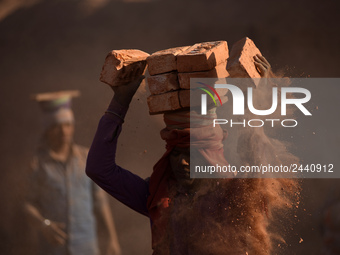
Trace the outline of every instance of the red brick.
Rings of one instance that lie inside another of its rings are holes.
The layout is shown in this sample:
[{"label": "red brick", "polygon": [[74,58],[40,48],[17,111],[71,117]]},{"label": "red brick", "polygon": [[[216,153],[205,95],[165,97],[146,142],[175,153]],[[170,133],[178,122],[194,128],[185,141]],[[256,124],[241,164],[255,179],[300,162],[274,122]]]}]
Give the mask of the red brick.
[{"label": "red brick", "polygon": [[[232,78],[256,78],[262,78],[261,77],[255,66],[254,56],[258,54],[261,55],[260,51],[255,45],[253,41],[247,37],[245,37],[237,42],[233,45],[230,53],[230,57],[228,60],[227,70],[228,70]],[[258,82],[255,79],[253,85],[257,86]]]},{"label": "red brick", "polygon": [[214,42],[210,42],[198,43],[192,46],[182,53],[177,55],[177,68],[178,72],[185,72],[204,71],[211,70],[216,66],[226,61],[228,57],[228,46],[226,41],[218,41]]},{"label": "red brick", "polygon": [[138,50],[133,49],[131,50],[114,50],[109,53],[106,58],[101,72],[100,81],[101,81],[111,86],[117,86],[124,85],[135,79],[143,74],[145,70],[146,64],[146,59],[149,55],[148,53]]},{"label": "red brick", "polygon": [[229,77],[229,73],[226,69],[226,62],[220,64],[213,69],[208,71],[199,72],[183,73],[178,73],[178,77],[179,83],[181,89],[190,89],[190,78],[222,78]]},{"label": "red brick", "polygon": [[182,108],[185,108],[190,107],[190,89],[186,89],[188,90],[180,90],[179,93],[179,101]]},{"label": "red brick", "polygon": [[147,58],[148,70],[150,75],[154,75],[173,71],[177,70],[176,56],[180,53],[181,53],[190,47],[191,46],[182,46],[184,47],[179,47],[158,51],[154,53]]},{"label": "red brick", "polygon": [[176,72],[170,72],[172,73],[158,74],[160,75],[151,76],[147,77],[147,83],[150,91],[152,95],[162,94],[163,93],[179,89],[179,86],[178,77]]},{"label": "red brick", "polygon": [[152,95],[147,98],[147,102],[149,107],[149,110],[150,114],[157,114],[162,113],[167,111],[171,111],[180,109],[181,107],[179,103],[179,92],[177,91],[173,91],[167,93],[156,95]]}]

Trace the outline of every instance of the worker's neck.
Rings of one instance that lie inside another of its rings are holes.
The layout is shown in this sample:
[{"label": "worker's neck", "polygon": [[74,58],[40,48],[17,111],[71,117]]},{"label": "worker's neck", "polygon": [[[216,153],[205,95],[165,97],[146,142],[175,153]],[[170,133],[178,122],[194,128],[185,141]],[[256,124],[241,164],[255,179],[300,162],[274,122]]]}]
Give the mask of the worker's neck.
[{"label": "worker's neck", "polygon": [[58,146],[50,147],[50,148],[49,152],[52,158],[58,161],[65,162],[66,162],[70,154],[71,150],[71,144],[67,143],[65,143]]}]

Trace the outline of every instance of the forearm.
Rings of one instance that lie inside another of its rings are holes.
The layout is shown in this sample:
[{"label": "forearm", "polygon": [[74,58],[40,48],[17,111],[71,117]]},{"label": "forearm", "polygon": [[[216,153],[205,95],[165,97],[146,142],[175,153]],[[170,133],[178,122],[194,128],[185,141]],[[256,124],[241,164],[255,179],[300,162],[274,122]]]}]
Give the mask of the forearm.
[{"label": "forearm", "polygon": [[119,135],[121,131],[123,120],[127,111],[127,107],[124,107],[117,103],[113,98],[107,110],[100,120],[97,130],[90,149],[88,155],[86,167],[86,174],[97,183],[105,182],[107,175],[110,174],[112,169],[116,169],[118,167],[115,162],[116,152],[117,143]]},{"label": "forearm", "polygon": [[95,209],[94,211],[96,216],[97,222],[97,228],[98,228],[100,247],[101,245],[102,249],[103,254],[120,255],[121,251],[117,235],[114,221],[109,204],[104,191],[97,187],[96,192],[96,196]]},{"label": "forearm", "polygon": [[119,135],[121,132],[123,120],[127,111],[127,106],[123,106],[113,99],[105,114],[101,119],[95,136],[87,158],[86,174],[96,183],[109,194],[136,211],[147,216],[146,202],[148,194],[148,184],[140,177],[118,166],[115,159],[116,155],[117,143]]},{"label": "forearm", "polygon": [[102,209],[102,213],[104,222],[106,222],[107,233],[109,245],[108,244],[107,254],[111,254],[120,255],[121,253],[121,251],[119,243],[117,234],[115,229],[115,225],[112,217],[110,209],[108,205],[104,205]]},{"label": "forearm", "polygon": [[31,224],[37,226],[37,225],[41,225],[43,224],[45,219],[40,213],[36,207],[35,207],[31,204],[27,202],[24,205],[24,211],[27,213],[29,221]]}]

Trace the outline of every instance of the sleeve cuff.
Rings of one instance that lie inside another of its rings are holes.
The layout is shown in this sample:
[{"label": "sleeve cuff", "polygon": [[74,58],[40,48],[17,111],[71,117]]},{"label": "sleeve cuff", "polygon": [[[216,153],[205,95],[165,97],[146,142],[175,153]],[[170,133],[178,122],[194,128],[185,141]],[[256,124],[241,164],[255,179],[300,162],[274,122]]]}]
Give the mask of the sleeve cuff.
[{"label": "sleeve cuff", "polygon": [[123,122],[128,109],[128,107],[124,106],[123,106],[116,101],[115,102],[114,98],[113,98],[110,103],[107,109],[106,113],[111,115],[115,115],[116,117],[121,119]]}]

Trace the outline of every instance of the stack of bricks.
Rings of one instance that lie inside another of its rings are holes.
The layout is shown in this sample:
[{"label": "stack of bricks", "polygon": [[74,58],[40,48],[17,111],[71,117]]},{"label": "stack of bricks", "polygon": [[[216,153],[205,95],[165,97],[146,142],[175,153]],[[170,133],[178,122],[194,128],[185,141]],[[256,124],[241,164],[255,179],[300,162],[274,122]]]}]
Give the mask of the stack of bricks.
[{"label": "stack of bricks", "polygon": [[[173,48],[156,52],[151,55],[139,50],[114,50],[107,55],[101,74],[101,81],[111,86],[116,86],[125,85],[139,77],[144,73],[147,63],[149,75],[146,80],[151,94],[147,100],[150,114],[156,114],[188,108],[196,102],[190,102],[190,93],[194,88],[192,84],[190,87],[190,78],[223,78],[227,77],[236,78],[261,78],[254,64],[254,56],[257,54],[262,55],[251,39],[246,37],[235,43],[232,48],[229,56],[227,41],[222,41],[199,43],[189,46]],[[227,89],[217,89],[219,94],[223,97],[222,101],[226,102],[226,98]],[[251,85],[257,86],[256,79]]]},{"label": "stack of bricks", "polygon": [[228,47],[226,41],[218,41],[216,42],[211,42],[199,43],[192,46],[179,47],[156,52],[147,58],[148,70],[150,75],[147,79],[148,86],[151,94],[148,98],[149,114],[156,114],[190,107],[195,105],[190,104],[190,89],[194,89],[190,85],[190,78],[224,78],[229,76],[226,66],[228,57]]}]

